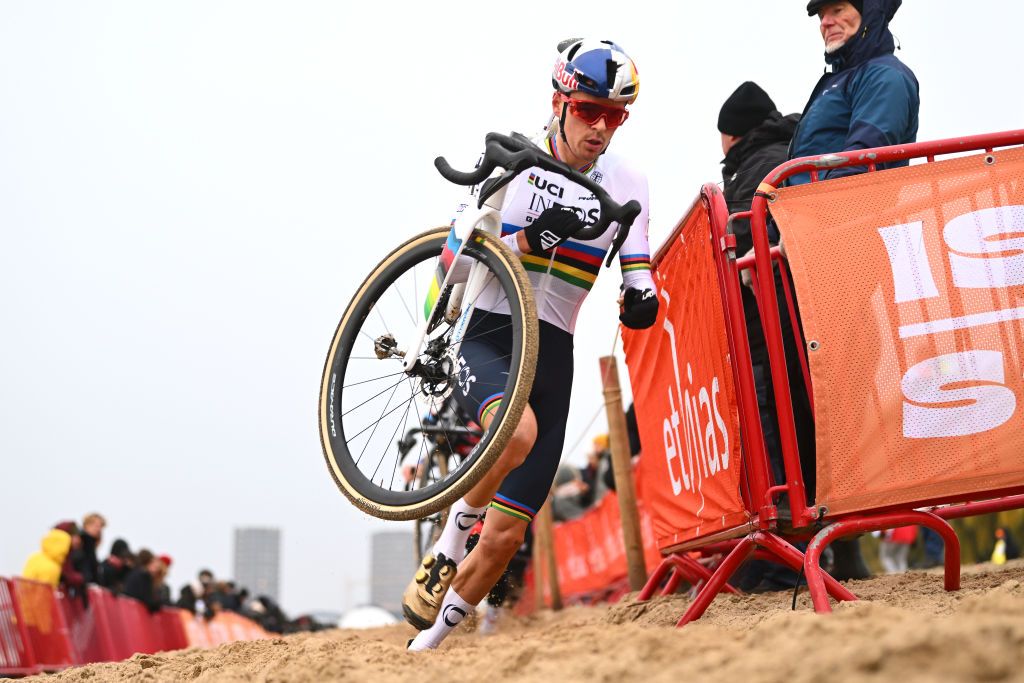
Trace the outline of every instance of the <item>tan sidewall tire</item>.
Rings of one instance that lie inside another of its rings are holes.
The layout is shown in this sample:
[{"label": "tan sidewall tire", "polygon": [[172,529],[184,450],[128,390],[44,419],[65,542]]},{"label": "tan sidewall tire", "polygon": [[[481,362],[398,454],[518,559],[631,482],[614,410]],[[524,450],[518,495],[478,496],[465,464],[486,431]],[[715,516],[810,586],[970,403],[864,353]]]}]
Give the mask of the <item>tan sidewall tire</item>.
[{"label": "tan sidewall tire", "polygon": [[514,317],[519,317],[522,331],[522,344],[518,376],[502,403],[503,418],[498,430],[488,441],[483,451],[458,481],[424,501],[407,505],[383,505],[364,496],[347,480],[337,465],[329,434],[329,401],[330,379],[340,340],[354,313],[369,287],[379,275],[410,250],[432,240],[444,240],[449,228],[436,228],[412,238],[389,254],[363,282],[347,308],[337,328],[325,362],[321,385],[318,418],[322,449],[329,471],[337,486],[357,508],[375,517],[391,520],[413,520],[428,516],[448,506],[461,497],[479,481],[502,452],[515,430],[528,400],[534,376],[538,346],[538,322],[532,288],[526,272],[515,255],[501,240],[484,234],[476,235],[474,248],[482,250],[492,257],[495,267],[504,268],[510,277],[520,305],[509,313]]}]

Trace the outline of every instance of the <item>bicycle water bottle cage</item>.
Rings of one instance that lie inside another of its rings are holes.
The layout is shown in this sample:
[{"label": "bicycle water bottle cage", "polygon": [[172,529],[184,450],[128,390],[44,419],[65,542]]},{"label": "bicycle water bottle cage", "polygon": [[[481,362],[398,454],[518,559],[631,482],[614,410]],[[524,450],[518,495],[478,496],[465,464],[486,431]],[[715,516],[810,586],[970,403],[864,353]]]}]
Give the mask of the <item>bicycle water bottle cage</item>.
[{"label": "bicycle water bottle cage", "polygon": [[[625,241],[632,223],[642,210],[638,201],[631,200],[622,205],[614,201],[602,187],[585,175],[550,156],[521,134],[504,135],[492,132],[485,137],[485,152],[477,168],[470,172],[461,172],[453,169],[443,157],[437,157],[433,163],[444,178],[456,184],[468,186],[481,184],[479,206],[518,175],[529,168],[536,167],[558,174],[591,191],[600,203],[600,218],[595,225],[583,229],[575,236],[582,241],[592,240],[604,234],[613,221],[619,225],[604,265],[609,266]],[[499,167],[506,170],[500,175],[492,178],[493,173]]]}]

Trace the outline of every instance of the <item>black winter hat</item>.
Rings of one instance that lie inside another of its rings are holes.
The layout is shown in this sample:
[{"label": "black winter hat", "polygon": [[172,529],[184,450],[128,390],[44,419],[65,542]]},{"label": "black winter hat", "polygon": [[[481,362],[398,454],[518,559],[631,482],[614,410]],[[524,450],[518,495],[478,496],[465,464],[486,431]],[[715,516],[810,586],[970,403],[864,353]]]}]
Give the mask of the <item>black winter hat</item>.
[{"label": "black winter hat", "polygon": [[[808,16],[815,16],[823,6],[839,1],[837,0],[809,0],[807,7]],[[848,0],[860,14],[863,14],[863,0]]]},{"label": "black winter hat", "polygon": [[718,129],[721,133],[741,137],[762,123],[776,108],[775,104],[764,90],[754,82],[748,81],[742,84],[730,95],[721,108],[718,120]]}]

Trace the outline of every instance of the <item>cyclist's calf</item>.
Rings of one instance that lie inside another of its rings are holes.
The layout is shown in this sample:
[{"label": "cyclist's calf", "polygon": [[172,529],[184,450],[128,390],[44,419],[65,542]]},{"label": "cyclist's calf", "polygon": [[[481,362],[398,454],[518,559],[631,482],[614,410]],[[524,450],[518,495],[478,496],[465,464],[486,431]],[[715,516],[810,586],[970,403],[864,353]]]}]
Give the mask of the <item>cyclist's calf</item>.
[{"label": "cyclist's calf", "polygon": [[523,463],[533,447],[538,435],[538,428],[536,418],[531,408],[527,405],[513,434],[501,455],[493,467],[491,471],[499,470],[502,474],[502,478],[509,472],[518,467]]}]

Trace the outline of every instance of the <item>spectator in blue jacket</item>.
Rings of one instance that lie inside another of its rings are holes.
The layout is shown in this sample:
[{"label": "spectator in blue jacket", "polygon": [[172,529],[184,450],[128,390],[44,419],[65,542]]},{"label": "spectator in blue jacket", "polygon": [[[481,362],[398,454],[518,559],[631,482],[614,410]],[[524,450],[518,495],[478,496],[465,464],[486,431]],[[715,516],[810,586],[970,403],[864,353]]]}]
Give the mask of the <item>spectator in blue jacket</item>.
[{"label": "spectator in blue jacket", "polygon": [[[826,71],[812,91],[791,145],[790,158],[879,147],[914,142],[918,132],[919,84],[913,72],[894,56],[895,42],[888,26],[903,0],[811,0],[807,6],[809,16],[818,16],[825,47],[825,59],[830,71]],[[864,172],[865,167],[851,167],[828,172],[824,177],[832,178]],[[802,174],[789,179],[790,186],[809,182],[809,174]],[[878,167],[905,166],[908,162],[902,161]]]},{"label": "spectator in blue jacket", "polygon": [[[808,16],[818,16],[820,32],[825,45],[825,59],[829,68],[814,87],[790,145],[790,159],[915,142],[918,130],[919,84],[912,71],[894,56],[895,42],[888,26],[903,0],[811,0],[807,5]],[[795,348],[790,335],[786,335],[786,363],[792,394],[794,418],[804,479],[810,499],[815,489],[815,447],[813,417]],[[831,547],[833,558],[830,573],[839,580],[867,578],[870,574],[861,554],[859,539],[837,540]],[[822,180],[866,172],[866,166],[837,169],[821,174]],[[808,173],[789,178],[789,186],[810,182]],[[908,165],[907,161],[878,165],[883,168]],[[780,279],[776,278],[777,295],[781,301]]]}]

